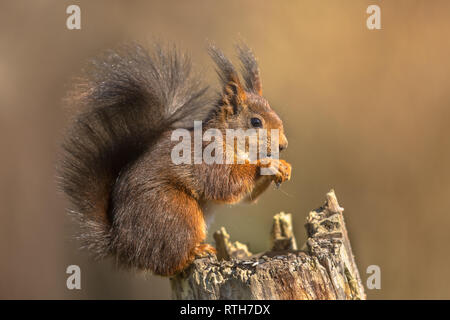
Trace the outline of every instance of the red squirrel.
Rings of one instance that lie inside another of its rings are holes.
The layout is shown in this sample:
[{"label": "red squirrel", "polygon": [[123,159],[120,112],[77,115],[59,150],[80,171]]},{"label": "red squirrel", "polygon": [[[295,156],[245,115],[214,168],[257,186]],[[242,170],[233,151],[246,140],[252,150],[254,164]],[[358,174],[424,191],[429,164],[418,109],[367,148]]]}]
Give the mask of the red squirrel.
[{"label": "red squirrel", "polygon": [[[215,252],[214,248],[204,242],[206,236],[205,209],[210,203],[236,203],[246,199],[254,200],[274,182],[278,184],[290,179],[292,165],[269,156],[252,163],[207,163],[174,164],[170,157],[174,143],[170,137],[174,130],[183,128],[192,133],[194,120],[202,121],[204,130],[215,127],[225,136],[228,129],[279,129],[279,151],[287,148],[287,141],[281,120],[262,95],[262,87],[258,65],[253,53],[244,43],[237,46],[242,78],[228,58],[214,46],[210,46],[210,54],[216,65],[222,88],[217,97],[211,99],[198,76],[192,72],[189,57],[175,49],[166,49],[156,45],[153,51],[148,51],[139,45],[128,45],[107,52],[102,56],[93,60],[69,96],[70,103],[79,109],[66,133],[58,169],[61,187],[72,203],[69,211],[79,219],[81,229],[80,238],[84,245],[98,257],[114,256],[119,266],[148,270],[157,275],[171,276],[187,267],[196,257]],[[273,175],[261,175],[261,168],[276,167]]]}]

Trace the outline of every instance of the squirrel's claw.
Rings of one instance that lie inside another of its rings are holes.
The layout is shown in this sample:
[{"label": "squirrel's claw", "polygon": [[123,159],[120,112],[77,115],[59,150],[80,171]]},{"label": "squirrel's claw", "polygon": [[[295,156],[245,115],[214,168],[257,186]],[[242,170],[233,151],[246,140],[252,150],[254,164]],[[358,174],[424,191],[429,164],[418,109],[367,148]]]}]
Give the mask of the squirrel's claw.
[{"label": "squirrel's claw", "polygon": [[277,167],[278,165],[277,172],[274,178],[275,183],[278,189],[282,182],[284,182],[290,180],[291,174],[291,169],[292,171],[291,165],[284,160],[278,160]]}]

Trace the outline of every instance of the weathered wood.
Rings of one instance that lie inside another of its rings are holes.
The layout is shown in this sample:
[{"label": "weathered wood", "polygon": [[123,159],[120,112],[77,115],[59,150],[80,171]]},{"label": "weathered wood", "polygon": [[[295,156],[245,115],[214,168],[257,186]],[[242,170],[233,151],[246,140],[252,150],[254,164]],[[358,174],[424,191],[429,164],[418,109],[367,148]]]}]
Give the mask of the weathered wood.
[{"label": "weathered wood", "polygon": [[213,235],[219,255],[196,259],[189,268],[171,279],[172,293],[174,299],[365,299],[365,294],[351,248],[341,208],[333,191],[327,193],[327,201],[322,207],[309,213],[306,223],[308,238],[303,250],[297,250],[290,214],[281,213],[275,216],[271,234],[272,251],[251,255],[246,246],[238,242],[231,243],[229,235],[223,227]]},{"label": "weathered wood", "polygon": [[280,212],[274,216],[271,234],[271,251],[290,250],[297,250],[297,245],[295,237],[293,231],[292,222],[292,218],[291,214],[285,214],[284,212]]},{"label": "weathered wood", "polygon": [[216,244],[217,256],[217,260],[231,260],[232,258],[237,259],[244,259],[249,257],[252,255],[249,251],[246,245],[241,243],[237,241],[233,243],[230,242],[230,237],[224,227],[221,227],[220,230],[216,231],[213,235]]}]

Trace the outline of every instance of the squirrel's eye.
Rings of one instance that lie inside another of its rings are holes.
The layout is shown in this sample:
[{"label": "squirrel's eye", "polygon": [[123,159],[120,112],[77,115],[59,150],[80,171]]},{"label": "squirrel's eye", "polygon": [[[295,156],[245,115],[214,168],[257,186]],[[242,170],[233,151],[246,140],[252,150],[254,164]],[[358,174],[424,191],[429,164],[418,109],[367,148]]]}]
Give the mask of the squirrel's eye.
[{"label": "squirrel's eye", "polygon": [[251,118],[251,125],[256,128],[258,128],[262,127],[262,123],[260,119],[256,118]]}]

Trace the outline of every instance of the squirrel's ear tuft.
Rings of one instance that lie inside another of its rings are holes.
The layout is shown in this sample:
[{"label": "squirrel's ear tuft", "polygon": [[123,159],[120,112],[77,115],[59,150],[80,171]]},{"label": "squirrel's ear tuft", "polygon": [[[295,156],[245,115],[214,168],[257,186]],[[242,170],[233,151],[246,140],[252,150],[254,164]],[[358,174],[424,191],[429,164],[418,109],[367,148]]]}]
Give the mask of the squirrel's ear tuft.
[{"label": "squirrel's ear tuft", "polygon": [[233,65],[228,58],[224,55],[222,51],[214,46],[215,45],[210,45],[209,49],[209,53],[212,58],[217,66],[216,70],[219,77],[223,85],[223,94],[222,99],[225,104],[232,105],[236,114],[239,108],[242,108],[246,99],[246,94],[244,88],[241,83],[239,76]]},{"label": "squirrel's ear tuft", "polygon": [[239,58],[241,62],[241,67],[242,67],[241,71],[246,84],[246,89],[251,92],[253,92],[261,96],[262,94],[262,86],[258,64],[256,59],[251,49],[241,40],[236,46],[238,53]]}]

